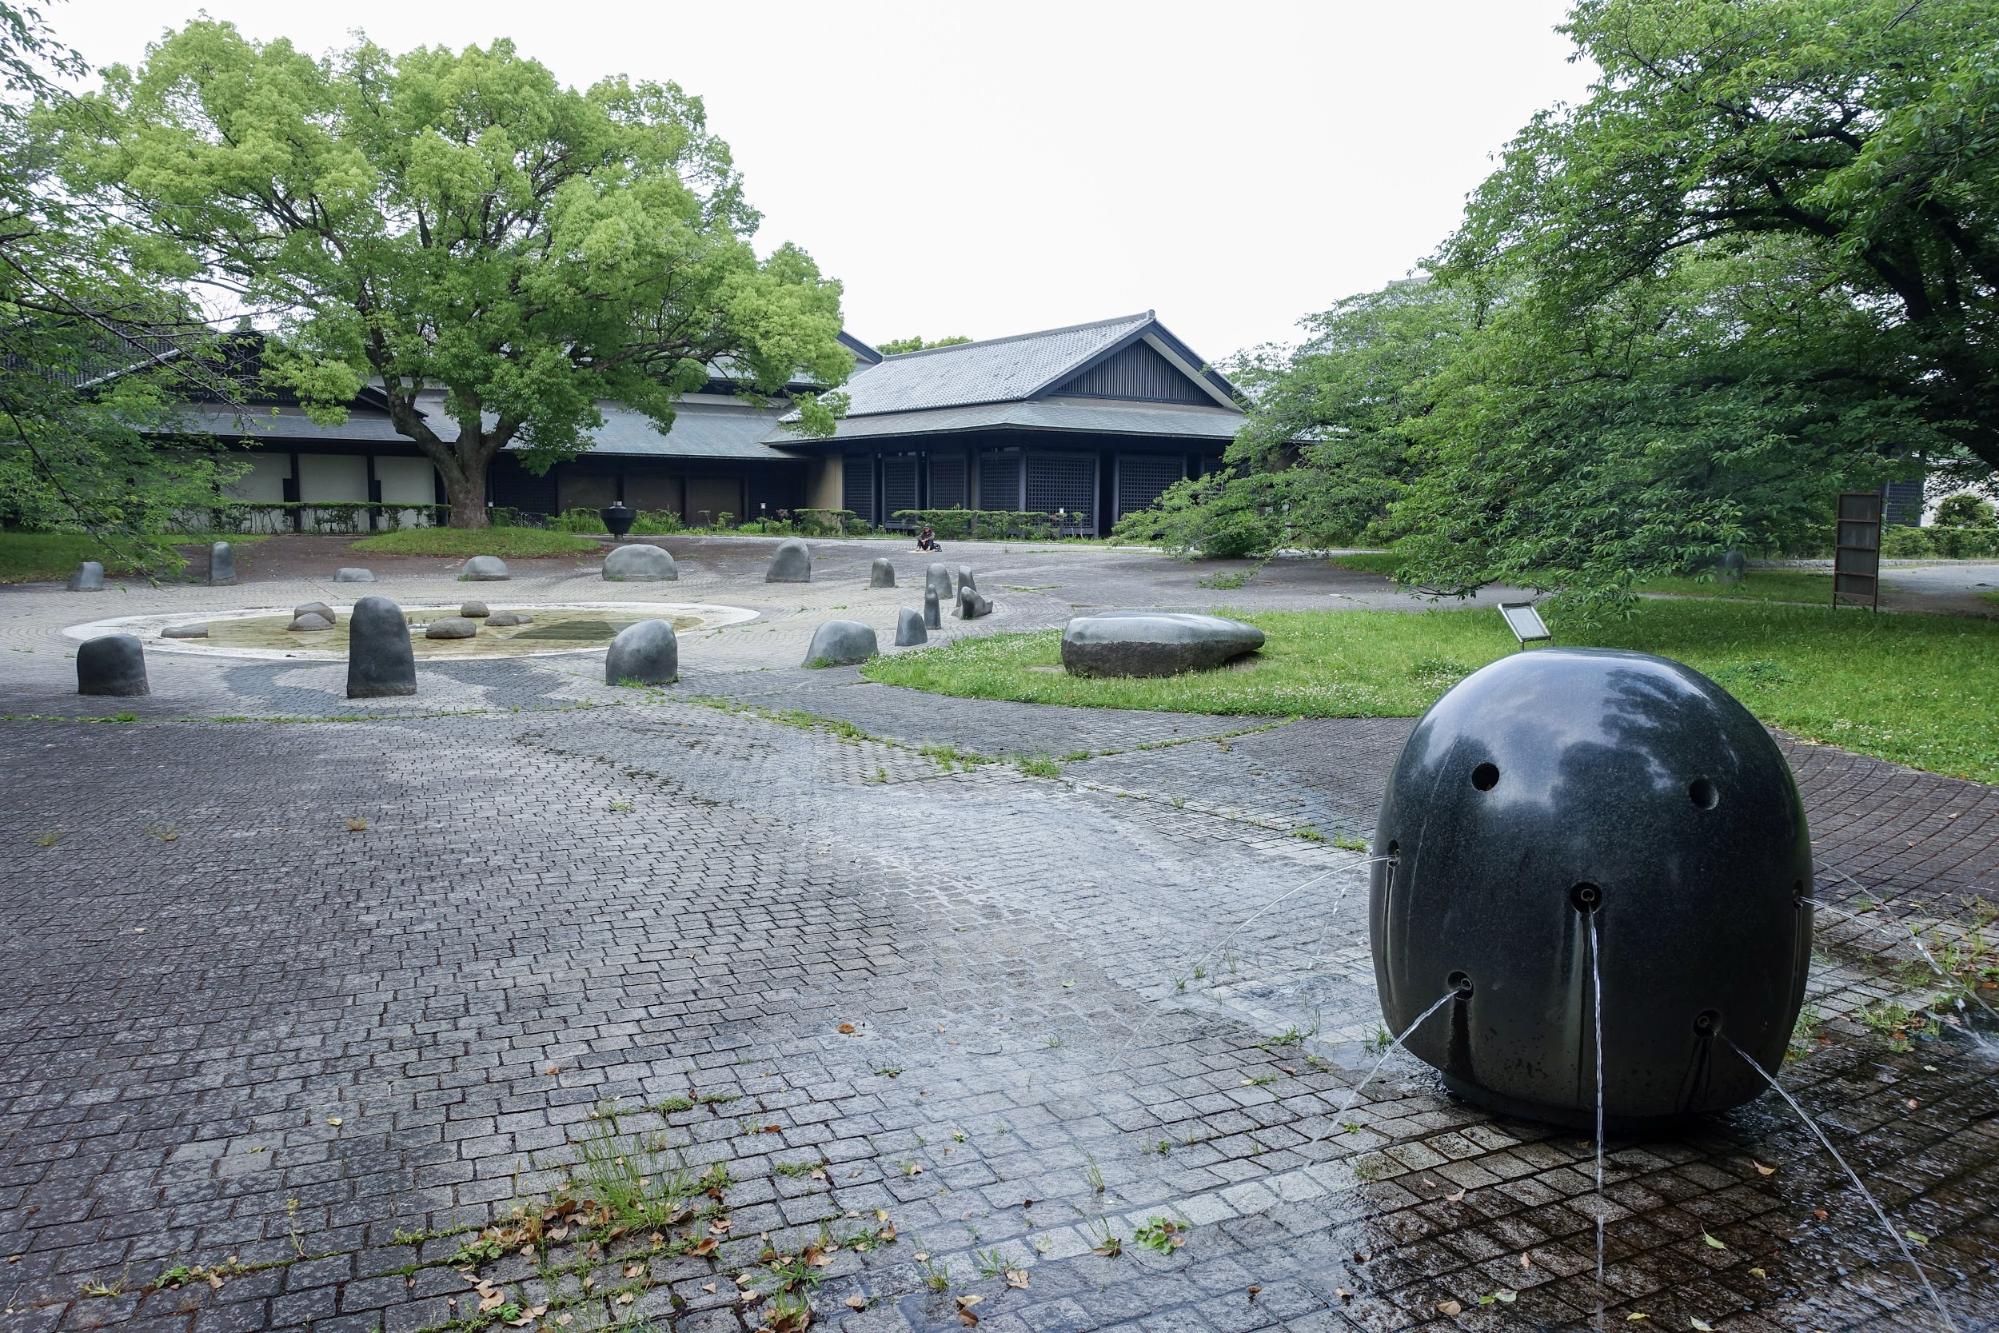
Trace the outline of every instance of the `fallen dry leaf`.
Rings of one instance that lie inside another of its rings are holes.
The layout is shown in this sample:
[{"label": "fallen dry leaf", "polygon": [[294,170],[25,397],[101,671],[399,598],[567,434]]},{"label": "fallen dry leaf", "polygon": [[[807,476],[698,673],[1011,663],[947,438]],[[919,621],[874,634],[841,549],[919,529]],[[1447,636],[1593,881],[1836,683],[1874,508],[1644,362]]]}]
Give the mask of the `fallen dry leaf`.
[{"label": "fallen dry leaf", "polygon": [[1456,1300],[1450,1299],[1438,1303],[1436,1307],[1438,1312],[1448,1317],[1455,1317],[1462,1312],[1462,1304]]},{"label": "fallen dry leaf", "polygon": [[850,1022],[842,1022],[837,1026],[837,1031],[844,1035],[850,1035],[856,1033],[856,1028],[854,1024]]},{"label": "fallen dry leaf", "polygon": [[1752,1165],[1759,1175],[1767,1177],[1775,1173],[1777,1168],[1765,1165],[1752,1159]]},{"label": "fallen dry leaf", "polygon": [[689,1252],[696,1256],[704,1257],[714,1252],[719,1243],[713,1236],[704,1239],[693,1247]]},{"label": "fallen dry leaf", "polygon": [[635,1263],[627,1265],[623,1271],[626,1278],[636,1278],[640,1276],[645,1272],[645,1268],[643,1264]]},{"label": "fallen dry leaf", "polygon": [[1752,1267],[1747,1270],[1751,1275],[1761,1279],[1767,1277],[1766,1271],[1760,1267]]},{"label": "fallen dry leaf", "polygon": [[327,1124],[334,1127],[339,1127],[344,1123],[343,1118],[339,1116],[329,1116],[325,1118]]},{"label": "fallen dry leaf", "polygon": [[1708,1248],[1725,1251],[1728,1247],[1722,1242],[1704,1230],[1701,1232],[1703,1244]]},{"label": "fallen dry leaf", "polygon": [[1466,1189],[1462,1187],[1452,1193],[1447,1193],[1444,1197],[1447,1201],[1455,1203],[1462,1202],[1466,1194]]},{"label": "fallen dry leaf", "polygon": [[1649,1320],[1649,1315],[1643,1312],[1634,1311],[1626,1315],[1626,1322],[1639,1322]]},{"label": "fallen dry leaf", "polygon": [[1690,1327],[1698,1333],[1714,1333],[1712,1325],[1697,1317],[1690,1317]]},{"label": "fallen dry leaf", "polygon": [[545,1076],[554,1077],[560,1074],[560,1067],[556,1065],[552,1064],[545,1068],[544,1072]]},{"label": "fallen dry leaf", "polygon": [[857,1293],[846,1298],[844,1303],[847,1307],[856,1311],[861,1311],[867,1309],[867,1301]]},{"label": "fallen dry leaf", "polygon": [[1007,1287],[1019,1289],[1027,1289],[1030,1284],[1029,1275],[1025,1270],[1010,1268],[1003,1271]]}]

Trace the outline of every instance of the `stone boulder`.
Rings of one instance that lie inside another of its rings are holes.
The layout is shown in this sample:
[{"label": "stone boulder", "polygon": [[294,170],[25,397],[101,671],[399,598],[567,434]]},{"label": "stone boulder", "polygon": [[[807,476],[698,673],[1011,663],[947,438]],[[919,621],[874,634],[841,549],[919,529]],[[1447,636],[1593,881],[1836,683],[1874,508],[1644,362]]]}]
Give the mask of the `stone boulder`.
[{"label": "stone boulder", "polygon": [[877,557],[871,562],[869,584],[869,588],[892,588],[896,586],[896,573],[892,563],[887,557]]},{"label": "stone boulder", "polygon": [[138,638],[128,634],[113,634],[90,639],[79,647],[77,655],[78,694],[83,695],[112,696],[144,696],[150,693],[145,666],[143,648]]},{"label": "stone boulder", "polygon": [[922,617],[926,629],[941,629],[941,610],[938,592],[934,587],[926,587]]},{"label": "stone boulder", "polygon": [[1188,671],[1210,669],[1262,647],[1266,635],[1254,626],[1212,615],[1129,610],[1104,612],[1070,619],[1060,642],[1064,668],[1074,676],[1166,676]]},{"label": "stone boulder", "polygon": [[211,547],[208,583],[212,586],[232,585],[236,583],[236,576],[232,545],[225,541],[216,541]]},{"label": "stone boulder", "polygon": [[105,577],[103,565],[96,561],[82,561],[68,581],[67,588],[71,591],[100,591],[105,589]]},{"label": "stone boulder", "polygon": [[667,685],[677,680],[678,668],[677,636],[671,624],[662,619],[649,619],[627,626],[614,637],[607,652],[605,671],[606,684],[617,685],[629,681],[644,685]]},{"label": "stone boulder", "polygon": [[617,547],[606,556],[602,570],[602,578],[607,581],[654,582],[678,580],[677,566],[671,554],[656,545],[636,544]]},{"label": "stone boulder", "polygon": [[377,580],[371,570],[360,567],[342,567],[335,572],[334,581],[343,583],[358,582],[372,582]]},{"label": "stone boulder", "polygon": [[808,583],[812,581],[812,559],[810,550],[806,543],[797,539],[789,539],[780,544],[773,556],[768,567],[765,582],[770,583]]},{"label": "stone boulder", "polygon": [[482,600],[468,600],[462,603],[459,613],[461,617],[468,618],[481,619],[489,617],[491,613],[489,606]]},{"label": "stone boulder", "polygon": [[[896,635],[894,642],[896,647],[918,646],[927,642],[927,631],[923,615],[910,608],[904,608],[899,611]],[[934,599],[927,599],[930,603],[934,608]]]},{"label": "stone boulder", "polygon": [[485,621],[488,628],[513,627],[527,623],[532,619],[515,612],[505,611],[491,613]]},{"label": "stone boulder", "polygon": [[934,591],[941,602],[949,601],[955,597],[955,589],[951,570],[947,565],[940,563],[933,563],[927,566],[925,574],[925,585],[928,590]]},{"label": "stone boulder", "polygon": [[977,589],[974,572],[969,565],[960,565],[957,569],[957,588],[960,593],[968,588]]},{"label": "stone boulder", "polygon": [[510,573],[504,561],[499,557],[481,555],[468,559],[460,576],[460,581],[502,581],[511,579]]},{"label": "stone boulder", "polygon": [[337,623],[337,616],[334,610],[327,604],[322,601],[314,601],[297,605],[293,609],[293,617],[301,617],[310,614],[315,614],[326,620],[330,624]]},{"label": "stone boulder", "polygon": [[878,655],[877,637],[872,627],[856,621],[837,620],[823,623],[815,631],[803,665],[810,667],[819,667],[857,664]]},{"label": "stone boulder", "polygon": [[1724,585],[1739,585],[1746,575],[1747,561],[1745,553],[1738,548],[1731,548],[1724,553],[1717,565],[1717,581]]},{"label": "stone boulder", "polygon": [[303,632],[329,631],[334,628],[334,622],[326,617],[314,612],[309,611],[296,617],[286,627],[288,631]]},{"label": "stone boulder", "polygon": [[464,616],[448,616],[429,621],[425,628],[425,638],[435,640],[452,640],[472,638],[478,633],[477,621]]},{"label": "stone boulder", "polygon": [[414,695],[417,691],[414,655],[409,625],[401,609],[387,597],[369,596],[359,599],[350,613],[349,655],[347,693],[348,698],[370,698]]},{"label": "stone boulder", "polygon": [[987,599],[974,587],[964,587],[959,590],[955,615],[962,619],[970,620],[987,616],[992,610],[992,603]]},{"label": "stone boulder", "polygon": [[168,626],[161,630],[161,638],[178,639],[209,638],[209,627],[205,624],[190,625]]}]

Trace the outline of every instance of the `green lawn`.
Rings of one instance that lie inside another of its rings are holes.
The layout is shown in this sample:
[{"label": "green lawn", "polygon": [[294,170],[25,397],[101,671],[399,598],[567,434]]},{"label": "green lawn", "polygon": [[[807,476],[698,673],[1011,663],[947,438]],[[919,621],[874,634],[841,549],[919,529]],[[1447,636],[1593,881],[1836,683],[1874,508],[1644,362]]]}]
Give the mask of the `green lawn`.
[{"label": "green lawn", "polygon": [[1332,558],[1330,563],[1338,567],[1358,572],[1378,574],[1390,578],[1404,558],[1394,551],[1359,552],[1340,555]]},{"label": "green lawn", "polygon": [[[1645,601],[1631,619],[1591,631],[1569,630],[1551,616],[1558,643],[1638,649],[1688,662],[1723,684],[1759,717],[1801,736],[1931,771],[1999,784],[1999,669],[1999,622],[1962,617],[1879,614],[1767,603],[1687,600]],[[1493,610],[1469,609],[1410,613],[1380,611],[1264,613],[1243,617],[1264,628],[1270,640],[1256,659],[1227,670],[1148,680],[1095,680],[1070,677],[1060,670],[1057,632],[969,638],[935,649],[878,658],[863,669],[869,679],[947,694],[1088,706],[1275,716],[1414,716],[1468,672],[1515,648]]]},{"label": "green lawn", "polygon": [[205,546],[216,540],[227,540],[238,546],[263,540],[261,535],[221,534],[173,534],[150,539],[147,549],[111,553],[96,538],[86,533],[55,532],[0,532],[0,583],[66,580],[82,561],[96,559],[104,564],[107,574],[116,576],[134,573],[142,556],[155,556],[172,547]]},{"label": "green lawn", "polygon": [[1832,585],[1830,571],[1799,569],[1761,569],[1751,568],[1739,584],[1726,584],[1714,579],[1704,580],[1689,576],[1654,578],[1635,584],[1635,590],[1640,593],[1731,599],[1809,603],[1830,606]]},{"label": "green lawn", "polygon": [[603,544],[586,536],[566,532],[520,527],[498,527],[474,530],[439,527],[417,527],[371,536],[353,543],[353,551],[399,556],[467,557],[478,555],[493,555],[505,558],[527,558],[569,555],[604,550]]}]

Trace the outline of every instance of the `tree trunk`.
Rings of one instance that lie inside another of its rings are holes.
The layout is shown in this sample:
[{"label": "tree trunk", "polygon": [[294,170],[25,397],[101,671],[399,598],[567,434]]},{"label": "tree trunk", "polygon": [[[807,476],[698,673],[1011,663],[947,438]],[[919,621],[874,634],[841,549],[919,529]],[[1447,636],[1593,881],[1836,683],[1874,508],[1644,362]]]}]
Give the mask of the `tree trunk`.
[{"label": "tree trunk", "polygon": [[438,469],[444,481],[450,510],[448,524],[452,528],[481,529],[491,527],[491,517],[487,505],[487,476],[485,466],[461,466]]}]

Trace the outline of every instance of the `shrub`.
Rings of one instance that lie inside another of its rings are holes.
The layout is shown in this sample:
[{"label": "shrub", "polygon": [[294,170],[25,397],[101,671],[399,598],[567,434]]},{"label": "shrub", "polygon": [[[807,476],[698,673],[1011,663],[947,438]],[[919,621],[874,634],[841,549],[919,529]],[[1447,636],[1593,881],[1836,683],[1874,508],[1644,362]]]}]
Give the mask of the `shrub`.
[{"label": "shrub", "polygon": [[1274,494],[1269,493],[1269,479],[1261,475],[1238,479],[1223,473],[1199,478],[1185,478],[1168,487],[1150,509],[1123,517],[1115,528],[1116,537],[1158,543],[1182,558],[1197,553],[1209,558],[1263,557],[1284,537],[1282,521],[1274,514]]},{"label": "shrub", "polygon": [[596,510],[578,507],[566,510],[555,516],[549,523],[550,528],[564,532],[598,534],[605,533],[607,529],[600,515]]},{"label": "shrub", "polygon": [[679,532],[685,527],[680,516],[676,511],[656,510],[640,510],[635,520],[634,531],[649,534],[661,534]]},{"label": "shrub", "polygon": [[978,510],[963,508],[911,509],[895,511],[892,518],[911,527],[931,526],[939,540],[963,540],[1052,539],[1063,531],[1076,532],[1087,525],[1087,514],[1066,512],[1059,522],[1054,515],[1039,511]]}]

